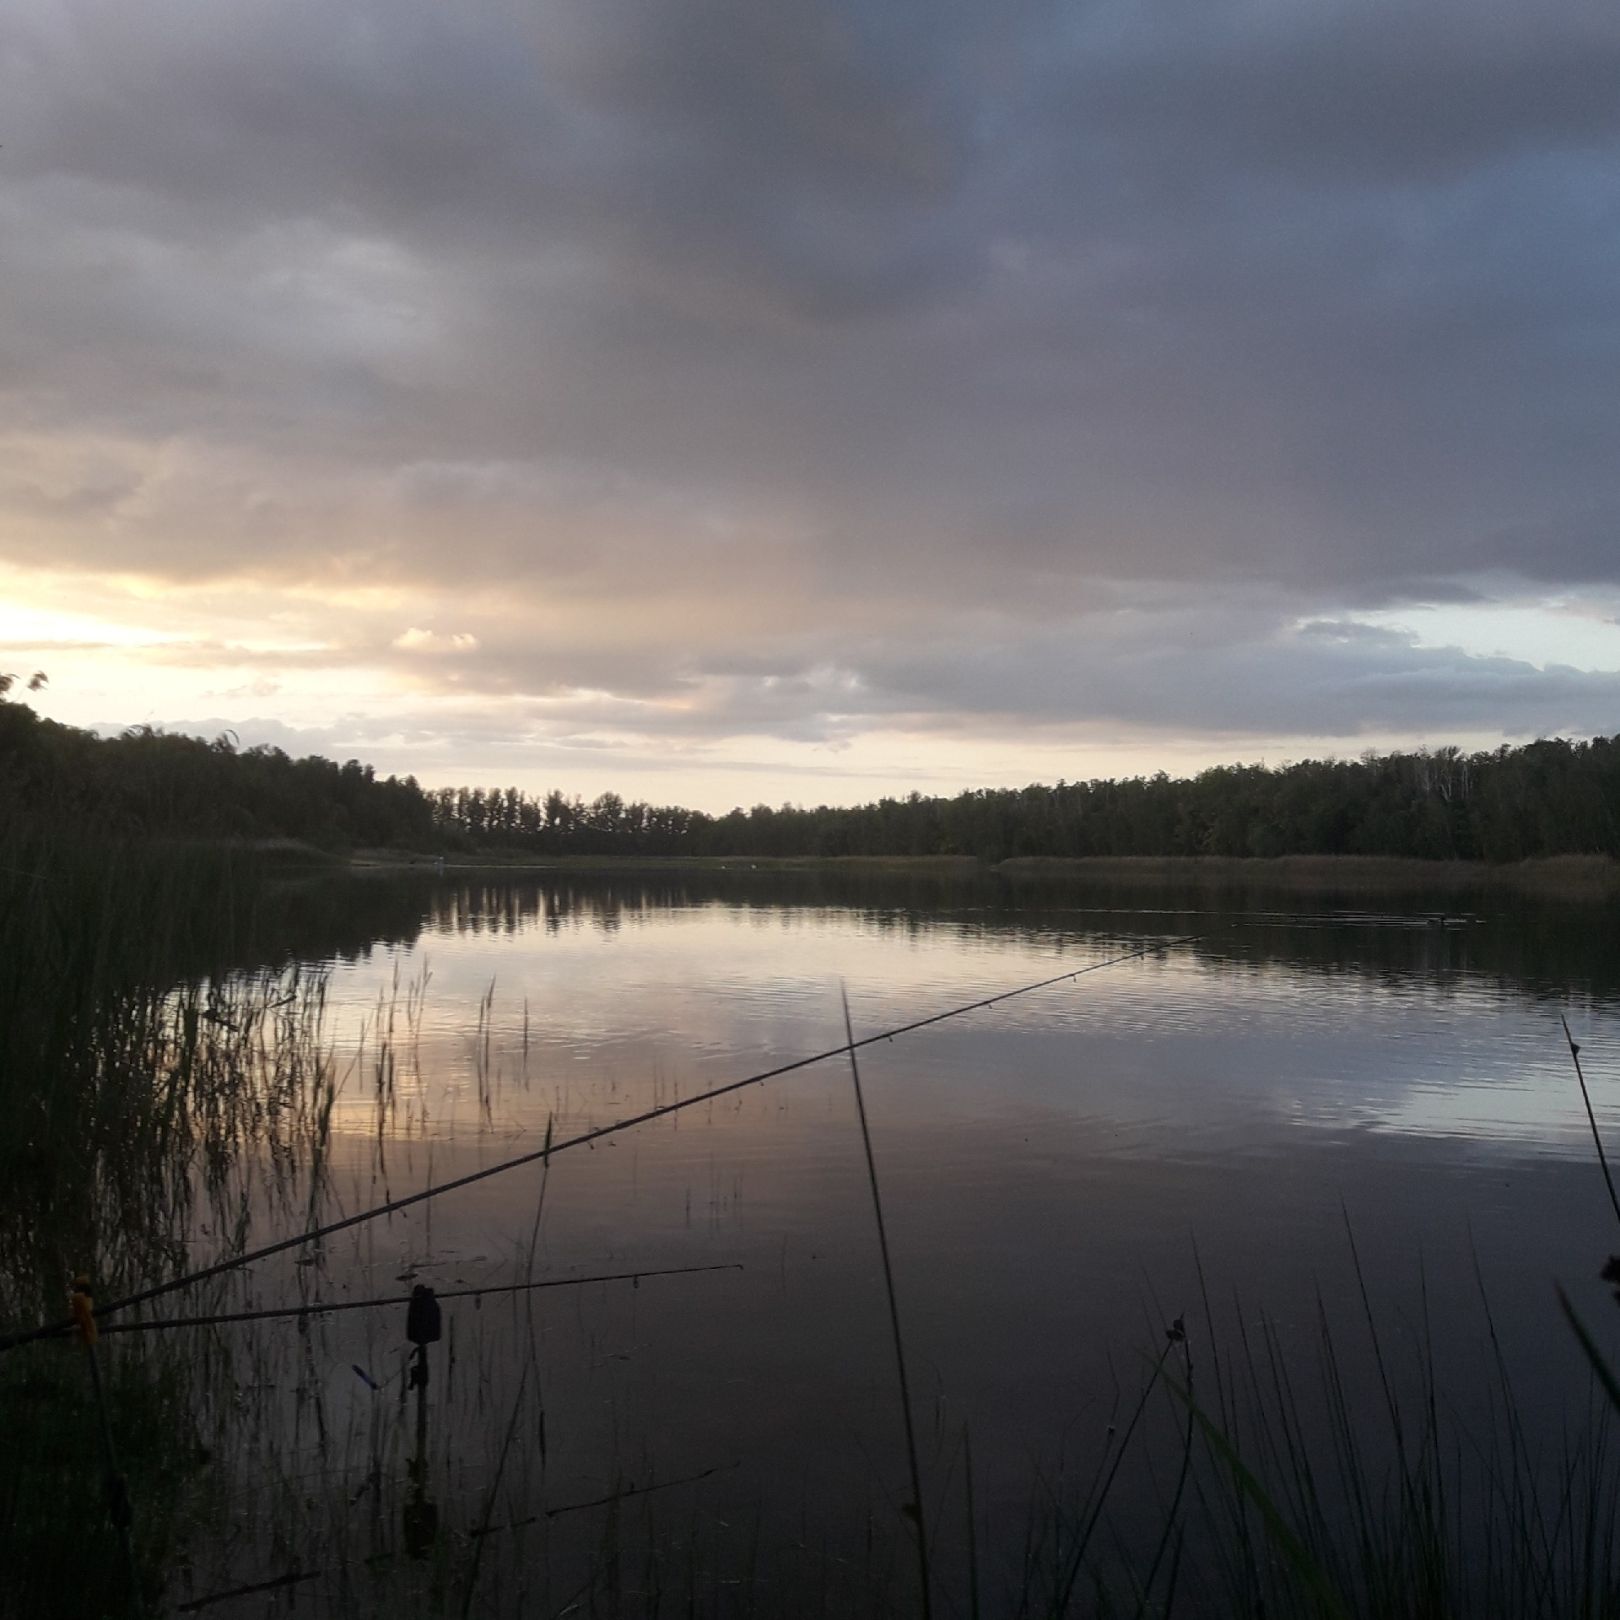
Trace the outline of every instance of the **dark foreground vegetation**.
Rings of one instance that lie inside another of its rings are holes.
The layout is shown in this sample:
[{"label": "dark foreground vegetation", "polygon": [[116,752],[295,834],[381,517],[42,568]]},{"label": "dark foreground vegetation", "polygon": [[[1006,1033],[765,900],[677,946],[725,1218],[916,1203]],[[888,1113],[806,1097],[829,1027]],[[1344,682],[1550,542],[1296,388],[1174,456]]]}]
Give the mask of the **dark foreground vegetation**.
[{"label": "dark foreground vegetation", "polygon": [[[0,1332],[61,1314],[70,1278],[82,1272],[102,1294],[177,1271],[211,1243],[229,1250],[255,1204],[278,1202],[285,1220],[320,1177],[332,1087],[318,1035],[323,979],[267,962],[257,942],[254,876],[236,851],[184,851],[14,816],[6,820],[0,882]],[[156,1602],[201,1520],[215,1438],[205,1435],[193,1364],[176,1346],[153,1346],[138,1355],[103,1354],[98,1387],[78,1346],[52,1342],[0,1358],[0,1617],[126,1616]],[[109,1507],[107,1445],[116,1448],[118,1491],[138,1503],[138,1534],[127,1550]]]},{"label": "dark foreground vegetation", "polygon": [[379,778],[367,764],[290,756],[272,747],[240,748],[228,734],[209,742],[141,727],[109,739],[40,718],[23,703],[0,701],[0,810],[94,820],[109,829],[156,837],[290,838],[330,848],[372,847],[519,852],[540,856],[970,857],[993,862],[1019,858],[1371,856],[1502,863],[1566,855],[1620,856],[1620,735],[1583,741],[1549,740],[1470,755],[1453,748],[1291,764],[1221,766],[1184,779],[1164,775],[885,799],[855,807],[758,806],[721,815],[625,800],[610,791],[589,802],[554,791],[539,797],[511,788],[423,788],[412,776]]}]

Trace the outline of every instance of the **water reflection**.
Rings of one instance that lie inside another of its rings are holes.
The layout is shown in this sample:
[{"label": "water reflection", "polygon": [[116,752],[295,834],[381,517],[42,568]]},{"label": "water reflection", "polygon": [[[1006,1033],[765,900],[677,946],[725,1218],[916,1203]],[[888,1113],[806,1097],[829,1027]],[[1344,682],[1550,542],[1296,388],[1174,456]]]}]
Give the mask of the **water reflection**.
[{"label": "water reflection", "polygon": [[[511,1131],[603,1120],[837,1042],[833,986],[846,979],[867,1031],[1167,936],[1198,932],[1188,946],[912,1039],[916,1065],[927,1069],[930,1111],[972,1121],[1007,1112],[1084,1113],[1113,1151],[1275,1151],[1308,1127],[1322,1132],[1386,1131],[1555,1152],[1582,1152],[1584,1126],[1548,1008],[1568,1009],[1587,1026],[1609,1016],[1620,990],[1606,915],[1513,901],[1495,912],[1370,909],[1223,909],[1208,899],[1166,906],[1164,894],[1017,905],[1003,883],[934,885],[808,876],[674,875],[432,884],[414,891],[421,928],[338,963],[333,1003],[350,1017],[345,1038],[374,1041],[397,1017],[402,977],[422,998],[410,1021],[407,1105],[418,1135],[453,1135],[479,1121]],[[352,1083],[338,1109],[340,1124],[376,1123],[371,1092]],[[798,1087],[773,1106],[802,1110]]]},{"label": "water reflection", "polygon": [[1383,982],[1415,974],[1434,982],[1470,976],[1540,999],[1620,997],[1620,913],[1614,907],[1493,891],[1460,897],[1454,891],[1378,901],[1363,895],[1309,894],[1292,903],[1272,893],[1231,895],[1205,889],[1033,886],[1026,880],[826,871],[761,873],[741,870],[434,879],[418,873],[352,878],[330,875],[280,886],[277,902],[262,907],[252,951],[268,961],[315,954],[350,961],[384,947],[413,945],[423,933],[510,937],[538,928],[554,935],[585,928],[608,937],[625,927],[667,927],[697,911],[716,910],[785,930],[814,931],[831,919],[854,919],[894,937],[917,938],[947,929],[961,940],[1051,942],[1078,937],[1205,933],[1195,951],[1215,962],[1268,961],[1308,970],[1364,974]]}]

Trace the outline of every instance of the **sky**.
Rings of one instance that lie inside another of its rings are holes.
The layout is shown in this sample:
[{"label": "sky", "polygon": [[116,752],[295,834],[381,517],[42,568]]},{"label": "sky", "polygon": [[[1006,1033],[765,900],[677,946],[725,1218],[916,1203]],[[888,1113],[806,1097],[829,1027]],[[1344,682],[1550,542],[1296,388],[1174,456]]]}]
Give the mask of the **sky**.
[{"label": "sky", "polygon": [[691,803],[827,802],[1454,742],[1469,747],[1620,729],[1620,7],[1491,0],[454,0],[9,0],[0,23],[0,669],[49,673],[42,713],[105,731],[144,723],[370,762],[421,778]]}]

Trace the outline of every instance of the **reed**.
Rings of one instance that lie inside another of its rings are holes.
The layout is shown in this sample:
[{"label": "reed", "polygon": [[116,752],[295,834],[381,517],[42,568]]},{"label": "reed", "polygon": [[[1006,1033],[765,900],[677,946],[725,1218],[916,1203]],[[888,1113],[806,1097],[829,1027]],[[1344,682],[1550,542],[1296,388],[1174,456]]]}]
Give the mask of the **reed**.
[{"label": "reed", "polygon": [[[218,1253],[245,1242],[256,1219],[280,1219],[319,1183],[331,1068],[322,1041],[325,977],[297,966],[240,965],[254,902],[253,876],[229,850],[198,857],[43,825],[9,823],[0,894],[0,1107],[7,1122],[0,1144],[0,1312],[9,1326],[59,1314],[69,1277],[84,1271],[104,1290],[187,1264],[204,1229]],[[109,1534],[90,1394],[80,1357],[48,1344],[5,1361],[0,1376],[9,1462],[0,1491],[0,1537],[6,1571],[3,1601],[19,1614],[120,1613],[139,1597],[102,1546]],[[128,1354],[110,1344],[99,1349],[105,1405],[133,1502],[137,1585],[153,1596],[204,1506],[196,1487],[205,1451],[194,1418],[193,1357],[157,1351]]]}]

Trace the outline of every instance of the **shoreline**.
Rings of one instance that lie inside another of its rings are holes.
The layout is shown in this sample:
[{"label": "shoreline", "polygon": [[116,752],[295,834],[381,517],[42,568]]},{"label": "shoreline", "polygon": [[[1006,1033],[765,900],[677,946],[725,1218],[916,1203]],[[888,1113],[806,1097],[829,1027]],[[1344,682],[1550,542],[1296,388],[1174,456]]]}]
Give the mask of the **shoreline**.
[{"label": "shoreline", "polygon": [[[1595,900],[1620,896],[1620,861],[1605,855],[1570,855],[1536,858],[1510,864],[1354,855],[1255,857],[1016,857],[993,864],[970,856],[652,856],[558,855],[536,859],[516,852],[445,854],[443,875],[491,874],[711,872],[716,873],[823,873],[907,875],[949,879],[992,877],[1020,885],[1043,883],[1083,886],[1236,887],[1292,891],[1443,892],[1506,891]],[[439,872],[436,854],[363,849],[338,862],[355,873]]]},{"label": "shoreline", "polygon": [[1413,891],[1512,891],[1597,899],[1620,894],[1620,861],[1601,855],[1564,855],[1497,864],[1483,862],[1352,855],[1295,855],[1270,858],[1242,857],[1102,857],[1075,859],[1040,857],[1019,858],[1003,862],[994,869],[1009,877],[1071,876],[1080,880],[1119,881],[1152,885],[1235,886],[1303,890]]}]

